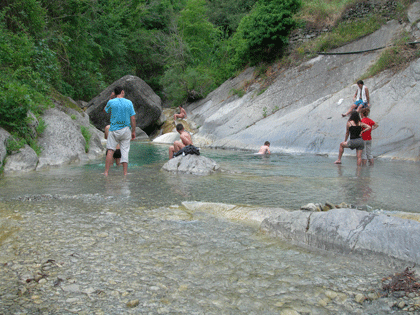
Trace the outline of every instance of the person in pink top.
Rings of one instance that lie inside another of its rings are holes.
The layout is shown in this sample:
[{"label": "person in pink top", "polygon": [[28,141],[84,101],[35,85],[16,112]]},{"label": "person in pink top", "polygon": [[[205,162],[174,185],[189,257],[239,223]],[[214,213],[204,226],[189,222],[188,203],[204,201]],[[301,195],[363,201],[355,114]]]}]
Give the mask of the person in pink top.
[{"label": "person in pink top", "polygon": [[373,165],[374,161],[373,156],[371,152],[371,141],[372,143],[371,130],[377,129],[378,125],[375,121],[367,117],[369,116],[370,110],[369,108],[363,108],[360,113],[362,118],[361,122],[366,124],[370,126],[372,128],[371,129],[362,134],[362,139],[364,140],[365,146],[362,153],[362,165],[366,165],[368,160],[369,160],[369,165]]}]

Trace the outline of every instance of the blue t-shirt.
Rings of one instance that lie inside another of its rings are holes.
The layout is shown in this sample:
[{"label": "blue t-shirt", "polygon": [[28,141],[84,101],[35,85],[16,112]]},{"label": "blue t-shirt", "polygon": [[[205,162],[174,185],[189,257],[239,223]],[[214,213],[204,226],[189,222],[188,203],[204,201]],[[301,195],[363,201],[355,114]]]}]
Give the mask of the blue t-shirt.
[{"label": "blue t-shirt", "polygon": [[111,112],[110,125],[110,131],[113,131],[121,129],[127,126],[131,128],[131,122],[130,118],[135,115],[134,107],[131,101],[127,99],[123,98],[116,98],[109,100],[104,110],[108,113]]}]

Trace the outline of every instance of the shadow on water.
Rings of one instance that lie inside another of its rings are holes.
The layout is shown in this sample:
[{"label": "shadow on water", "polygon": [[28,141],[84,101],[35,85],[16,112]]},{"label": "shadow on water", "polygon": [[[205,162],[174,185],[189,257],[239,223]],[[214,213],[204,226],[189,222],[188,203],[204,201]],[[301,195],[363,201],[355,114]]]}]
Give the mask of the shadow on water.
[{"label": "shadow on water", "polygon": [[325,156],[276,154],[269,156],[256,155],[250,152],[227,150],[201,149],[202,155],[213,159],[220,164],[222,172],[209,176],[199,176],[172,174],[160,170],[168,156],[168,146],[149,143],[133,143],[130,153],[129,176],[122,176],[122,167],[113,166],[107,179],[102,174],[104,167],[104,158],[82,165],[74,165],[13,176],[4,176],[0,181],[0,198],[11,198],[28,194],[62,194],[67,195],[96,194],[101,196],[126,199],[147,206],[161,206],[177,204],[187,200],[241,204],[299,209],[303,205],[310,202],[324,203],[328,201],[337,204],[343,202],[360,206],[367,205],[375,209],[398,211],[418,212],[416,201],[420,199],[420,193],[417,188],[420,181],[420,165],[416,163],[381,160],[377,160],[375,166],[357,167],[355,157],[344,157],[342,165],[333,165],[333,159]]}]

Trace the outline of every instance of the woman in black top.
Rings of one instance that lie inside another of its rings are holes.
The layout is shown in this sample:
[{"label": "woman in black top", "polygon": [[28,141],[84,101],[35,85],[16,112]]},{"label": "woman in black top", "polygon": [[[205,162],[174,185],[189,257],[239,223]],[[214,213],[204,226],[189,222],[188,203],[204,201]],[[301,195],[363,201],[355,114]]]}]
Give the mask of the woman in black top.
[{"label": "woman in black top", "polygon": [[[362,163],[361,157],[364,146],[364,142],[361,136],[364,132],[368,131],[371,127],[364,123],[362,123],[358,112],[354,111],[351,114],[346,126],[346,133],[344,142],[340,143],[338,158],[334,163],[337,164],[341,164],[341,159],[345,148],[349,148],[353,150],[356,149],[357,160],[357,164],[359,167]],[[348,142],[347,140],[349,137],[350,134],[350,139]]]}]

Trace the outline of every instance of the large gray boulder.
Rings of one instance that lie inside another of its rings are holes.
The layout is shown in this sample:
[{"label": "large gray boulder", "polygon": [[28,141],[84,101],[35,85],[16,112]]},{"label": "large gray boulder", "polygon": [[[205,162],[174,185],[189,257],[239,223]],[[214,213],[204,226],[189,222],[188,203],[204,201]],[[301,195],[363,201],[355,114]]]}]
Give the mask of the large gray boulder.
[{"label": "large gray boulder", "polygon": [[[53,108],[45,111],[43,118],[47,126],[41,137],[37,140],[39,144],[43,149],[39,159],[37,170],[45,168],[49,166],[57,166],[74,162],[96,158],[104,153],[104,149],[101,142],[101,134],[103,138],[103,133],[97,131],[94,127],[89,124],[88,117],[83,114],[75,113],[69,115],[57,109]],[[89,130],[91,137],[89,148],[90,154],[86,154],[85,149],[86,142],[81,132],[81,126],[85,127]]]},{"label": "large gray boulder", "polygon": [[201,155],[197,155],[191,154],[192,155],[180,156],[176,157],[170,160],[163,165],[162,169],[166,171],[177,173],[189,174],[198,175],[208,175],[213,173],[219,171],[219,165],[213,160],[208,158]]},{"label": "large gray boulder", "polygon": [[26,172],[35,170],[38,163],[38,157],[35,151],[30,147],[30,146],[26,145],[18,151],[6,157],[4,164],[4,173],[9,174],[15,172]]},{"label": "large gray boulder", "polygon": [[10,137],[10,133],[5,130],[2,128],[0,128],[0,166],[2,166],[4,160],[7,154],[6,145],[6,140]]},{"label": "large gray boulder", "polygon": [[136,126],[146,131],[152,127],[160,118],[162,111],[162,103],[160,97],[141,79],[135,76],[127,75],[118,80],[113,83],[88,103],[86,112],[89,116],[93,124],[99,129],[103,131],[106,125],[108,125],[110,121],[110,115],[103,112],[103,110],[107,103],[111,94],[116,86],[120,86],[124,89],[126,98],[132,101],[136,114]]},{"label": "large gray boulder", "polygon": [[[188,106],[189,119],[199,126],[199,131],[192,137],[195,145],[226,148],[256,150],[267,140],[271,142],[271,152],[299,152],[337,155],[339,143],[344,139],[346,119],[342,118],[341,114],[350,108],[356,88],[354,84],[379,57],[382,49],[365,54],[321,55],[301,65],[284,69],[273,75],[273,83],[264,89],[256,79],[252,67],[235,78],[227,81],[201,101],[193,103]],[[420,58],[397,73],[386,71],[374,77],[364,80],[371,94],[371,118],[379,123],[379,128],[372,132],[373,142],[372,148],[374,156],[414,160],[419,160],[420,137],[419,112],[418,101],[420,97]],[[339,53],[366,50],[385,46],[393,43],[393,38],[404,29],[410,29],[412,24],[402,25],[395,21],[390,21],[375,33],[332,51]],[[244,89],[245,95],[240,97],[231,91]],[[356,154],[352,150],[346,150],[345,154]],[[256,82],[247,88],[246,82]]]},{"label": "large gray boulder", "polygon": [[327,212],[290,211],[282,210],[277,215],[265,219],[261,225],[261,230],[273,236],[279,237],[295,244],[348,254],[353,253],[364,256],[377,257],[389,263],[400,261],[415,263],[420,263],[420,248],[417,243],[420,238],[420,222],[381,214],[375,214],[353,209],[335,209]]}]

